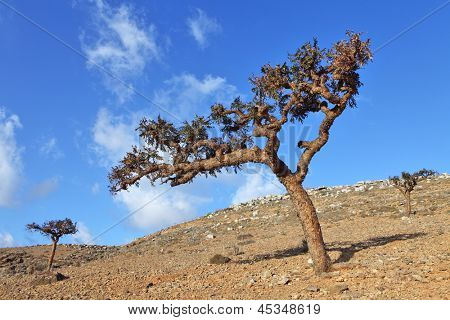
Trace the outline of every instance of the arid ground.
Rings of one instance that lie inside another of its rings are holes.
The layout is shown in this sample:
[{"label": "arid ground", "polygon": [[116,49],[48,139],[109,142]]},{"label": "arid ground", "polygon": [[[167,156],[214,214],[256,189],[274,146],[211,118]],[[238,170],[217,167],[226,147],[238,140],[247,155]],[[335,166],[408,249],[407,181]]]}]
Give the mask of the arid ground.
[{"label": "arid ground", "polygon": [[384,181],[361,182],[355,185],[312,189],[310,193],[318,210],[327,247],[334,262],[333,272],[317,277],[308,262],[309,256],[302,244],[303,237],[299,221],[293,210],[288,196],[270,196],[209,214],[204,217],[152,234],[121,247],[64,245],[58,248],[54,271],[63,274],[66,279],[45,276],[45,264],[50,247],[46,246],[0,249],[0,299],[450,299],[450,293],[450,219],[450,175],[442,175],[421,182],[412,194],[414,215],[404,218],[402,195]]}]

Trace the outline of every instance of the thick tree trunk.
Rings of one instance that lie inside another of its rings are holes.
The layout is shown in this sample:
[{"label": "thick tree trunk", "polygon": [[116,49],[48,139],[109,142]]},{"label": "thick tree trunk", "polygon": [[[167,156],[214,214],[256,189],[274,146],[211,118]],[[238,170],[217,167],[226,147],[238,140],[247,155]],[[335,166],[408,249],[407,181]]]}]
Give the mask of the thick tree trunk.
[{"label": "thick tree trunk", "polygon": [[326,251],[321,229],[315,208],[309,196],[304,188],[296,181],[293,180],[283,181],[290,195],[298,216],[301,222],[303,230],[308,246],[309,252],[313,261],[314,266],[314,271],[318,274],[328,271],[331,264],[330,259]]},{"label": "thick tree trunk", "polygon": [[53,240],[51,256],[50,255],[48,266],[48,271],[52,271],[51,270],[52,267],[55,254],[57,245],[57,241],[55,241]]}]

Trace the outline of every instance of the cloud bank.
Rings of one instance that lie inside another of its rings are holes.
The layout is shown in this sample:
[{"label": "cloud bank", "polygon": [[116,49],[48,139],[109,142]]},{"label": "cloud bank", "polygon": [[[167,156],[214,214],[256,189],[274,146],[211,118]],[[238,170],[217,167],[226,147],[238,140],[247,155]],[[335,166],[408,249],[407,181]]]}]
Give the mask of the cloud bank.
[{"label": "cloud bank", "polygon": [[12,206],[15,202],[15,195],[22,177],[22,159],[21,154],[22,149],[17,144],[15,134],[16,134],[16,130],[22,128],[19,117],[15,114],[7,115],[5,108],[0,108],[0,176],[1,180],[0,187],[0,207],[7,207]]}]

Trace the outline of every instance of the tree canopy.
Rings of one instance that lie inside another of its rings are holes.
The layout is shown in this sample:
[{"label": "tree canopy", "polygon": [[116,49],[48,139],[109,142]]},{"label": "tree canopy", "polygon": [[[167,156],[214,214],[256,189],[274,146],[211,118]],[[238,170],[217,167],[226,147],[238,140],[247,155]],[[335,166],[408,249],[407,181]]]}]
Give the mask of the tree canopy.
[{"label": "tree canopy", "polygon": [[40,225],[36,223],[27,224],[26,228],[31,231],[36,231],[42,234],[42,235],[50,237],[53,241],[57,241],[63,236],[69,234],[75,234],[78,230],[76,224],[71,219],[67,218],[63,220],[52,220],[45,222]]},{"label": "tree canopy", "polygon": [[411,174],[407,172],[402,172],[400,177],[398,176],[390,177],[389,179],[392,184],[398,189],[403,192],[412,192],[415,187],[420,180],[427,178],[431,176],[436,175],[436,171],[426,169],[422,169],[418,171]]},{"label": "tree canopy", "polygon": [[[246,163],[259,163],[268,165],[277,176],[294,176],[299,183],[303,182],[312,158],[328,140],[329,130],[335,120],[347,106],[356,107],[355,95],[362,84],[358,72],[372,57],[368,40],[363,41],[359,33],[348,32],[346,39],[335,43],[329,50],[320,48],[316,39],[303,45],[294,53],[290,55],[288,61],[273,66],[268,64],[261,67],[261,74],[250,78],[253,95],[251,101],[245,102],[238,97],[228,106],[218,103],[212,106],[209,116],[195,116],[193,120],[178,126],[160,117],[153,119],[143,118],[137,129],[143,143],[141,147],[134,146],[117,166],[113,167],[109,176],[111,193],[115,193],[138,184],[141,178],[146,177],[153,183],[158,180],[174,186],[190,182],[198,175],[215,175],[224,168],[238,170]],[[309,141],[299,141],[298,146],[303,152],[293,173],[278,156],[280,141],[277,135],[287,121],[301,123],[309,114],[318,112],[325,114],[316,137]],[[256,137],[266,137],[265,146],[259,147],[254,144]],[[212,128],[221,133],[216,136],[209,136]]]}]

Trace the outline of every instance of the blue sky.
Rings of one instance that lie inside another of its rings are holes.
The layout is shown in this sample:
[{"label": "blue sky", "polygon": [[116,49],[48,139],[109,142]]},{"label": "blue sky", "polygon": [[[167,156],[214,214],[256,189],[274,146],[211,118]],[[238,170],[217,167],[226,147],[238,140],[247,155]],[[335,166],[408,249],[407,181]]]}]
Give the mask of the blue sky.
[{"label": "blue sky", "polygon": [[[142,115],[153,117],[159,114],[175,122],[188,119],[195,113],[204,114],[214,102],[229,102],[234,96],[250,97],[248,76],[258,73],[262,64],[281,62],[300,45],[316,36],[324,47],[344,37],[346,30],[360,31],[373,40],[374,50],[444,2],[381,1],[373,2],[347,1],[314,3],[310,1],[247,1],[38,1],[6,0],[10,5],[86,57],[91,63],[0,3],[0,179],[0,246],[42,244],[45,239],[25,232],[26,223],[69,217],[79,222],[80,232],[76,239],[68,237],[67,242],[88,242],[95,238],[96,243],[121,244],[164,227],[240,201],[267,194],[284,192],[268,172],[223,175],[216,179],[198,179],[192,184],[170,189],[167,185],[152,187],[145,183],[138,189],[113,197],[108,192],[107,174],[109,169],[137,139],[133,130]],[[425,167],[447,173],[450,153],[448,128],[450,92],[448,83],[450,42],[447,36],[450,25],[450,5],[375,53],[373,62],[362,71],[364,86],[358,99],[358,108],[346,111],[333,127],[330,141],[313,161],[306,186],[349,184],[366,179],[382,179],[404,170],[414,170]],[[291,164],[295,159],[295,150],[287,142],[314,134],[318,119],[311,119],[302,127],[290,127],[285,134],[283,151]],[[127,214],[160,194],[159,198],[122,223],[102,233]],[[96,67],[106,68],[147,98],[141,97]],[[170,115],[155,106],[168,110]]]}]

